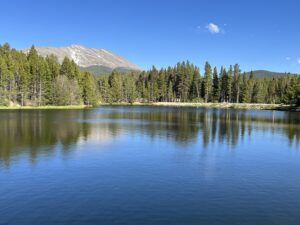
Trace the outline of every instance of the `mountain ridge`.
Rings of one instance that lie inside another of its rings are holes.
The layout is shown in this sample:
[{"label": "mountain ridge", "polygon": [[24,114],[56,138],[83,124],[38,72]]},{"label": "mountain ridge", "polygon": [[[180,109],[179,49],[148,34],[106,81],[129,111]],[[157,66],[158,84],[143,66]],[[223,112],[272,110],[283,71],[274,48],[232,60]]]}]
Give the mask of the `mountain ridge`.
[{"label": "mountain ridge", "polygon": [[[101,66],[109,68],[113,70],[117,68],[126,68],[129,70],[142,70],[140,67],[130,62],[126,59],[112,52],[102,48],[89,48],[82,45],[76,44],[71,45],[63,47],[52,47],[34,46],[39,54],[44,57],[50,55],[55,55],[61,64],[63,60],[66,56],[67,57],[73,60],[79,66],[83,68],[94,66]],[[22,49],[21,51],[27,53],[31,49]]]}]

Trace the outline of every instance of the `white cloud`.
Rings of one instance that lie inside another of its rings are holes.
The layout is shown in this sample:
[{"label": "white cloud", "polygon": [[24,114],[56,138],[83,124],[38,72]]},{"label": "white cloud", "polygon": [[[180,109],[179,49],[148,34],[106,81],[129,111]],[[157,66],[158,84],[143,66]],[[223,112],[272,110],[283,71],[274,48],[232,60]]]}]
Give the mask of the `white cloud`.
[{"label": "white cloud", "polygon": [[214,34],[217,34],[222,32],[222,29],[217,25],[213,23],[209,23],[206,27],[209,31],[210,32]]},{"label": "white cloud", "polygon": [[300,64],[300,57],[298,60],[298,64]]}]

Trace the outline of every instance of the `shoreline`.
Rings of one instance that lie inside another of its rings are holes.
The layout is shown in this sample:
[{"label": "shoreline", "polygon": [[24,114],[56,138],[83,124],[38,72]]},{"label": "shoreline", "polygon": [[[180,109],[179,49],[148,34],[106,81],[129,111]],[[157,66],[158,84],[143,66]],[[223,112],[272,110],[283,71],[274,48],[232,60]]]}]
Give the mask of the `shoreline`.
[{"label": "shoreline", "polygon": [[149,106],[176,107],[187,107],[206,108],[210,108],[231,109],[247,109],[266,110],[290,111],[300,112],[300,107],[293,106],[289,105],[280,104],[276,104],[244,103],[200,103],[186,102],[188,103],[180,102],[162,102],[148,103],[144,103],[136,102],[131,104],[129,103],[125,103],[119,102],[121,103],[113,103],[111,104],[107,103],[103,103],[98,106],[104,105],[121,106],[131,106],[129,105],[136,106]]},{"label": "shoreline", "polygon": [[[251,109],[270,110],[277,110],[282,109],[280,110],[287,109],[290,107],[290,106],[278,104],[266,104],[246,103],[179,103],[180,104],[178,106],[183,107],[193,107],[212,108],[232,109]],[[178,103],[173,104],[160,103],[156,104],[155,102],[155,105],[162,106],[177,106],[177,105]]]},{"label": "shoreline", "polygon": [[54,106],[48,105],[50,106],[0,106],[0,110],[18,110],[35,109],[80,109],[91,108],[91,106],[81,105],[77,105],[59,106]]},{"label": "shoreline", "polygon": [[[270,110],[287,111],[300,112],[300,107],[293,106],[289,105],[279,104],[270,104],[248,103],[201,103],[185,102],[187,103],[181,102],[164,102],[146,103],[142,103],[138,102],[132,103],[121,102],[119,103],[101,103],[94,107],[109,106],[146,106],[169,107],[186,107],[205,108],[209,108],[232,109],[244,109],[249,110],[247,109],[264,110]],[[56,106],[47,106],[0,106],[0,110],[15,110],[38,109],[66,109],[64,110],[71,109],[82,109],[91,108],[94,106],[80,105]]]}]

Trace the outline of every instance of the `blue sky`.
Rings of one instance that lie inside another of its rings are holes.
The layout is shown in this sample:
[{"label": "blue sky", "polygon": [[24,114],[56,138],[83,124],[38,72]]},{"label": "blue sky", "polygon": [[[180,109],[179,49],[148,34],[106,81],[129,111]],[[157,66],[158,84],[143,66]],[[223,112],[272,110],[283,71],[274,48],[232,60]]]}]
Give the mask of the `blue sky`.
[{"label": "blue sky", "polygon": [[266,69],[276,71],[300,73],[300,1],[294,0],[261,1],[255,0],[236,1],[214,0],[128,0],[68,1],[22,1],[1,1],[0,26],[0,43],[9,42],[14,48],[25,48],[34,44],[38,46],[64,46],[72,44],[80,44],[90,47],[105,48],[118,54],[146,69],[153,65],[160,67],[172,65],[179,61],[188,60],[203,68],[205,60],[217,66],[239,63],[243,70],[260,69]]}]

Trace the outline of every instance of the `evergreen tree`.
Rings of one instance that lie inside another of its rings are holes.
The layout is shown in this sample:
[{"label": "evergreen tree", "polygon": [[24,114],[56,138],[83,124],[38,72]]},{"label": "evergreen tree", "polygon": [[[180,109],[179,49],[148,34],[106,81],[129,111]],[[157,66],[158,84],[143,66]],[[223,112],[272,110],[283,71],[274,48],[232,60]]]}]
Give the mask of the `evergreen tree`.
[{"label": "evergreen tree", "polygon": [[268,101],[267,103],[275,104],[276,102],[276,84],[274,79],[273,78],[271,82],[268,82],[268,89],[267,87],[268,93]]},{"label": "evergreen tree", "polygon": [[160,70],[157,81],[158,95],[158,101],[165,101],[166,99],[167,94],[167,90],[166,77],[165,72],[164,70]]},{"label": "evergreen tree", "polygon": [[232,92],[232,99],[233,97],[232,101],[238,103],[240,102],[240,98],[239,100],[240,94],[241,78],[239,65],[237,64],[235,64],[234,67],[233,75]]},{"label": "evergreen tree", "polygon": [[174,97],[173,86],[171,80],[170,80],[168,85],[167,98],[168,103],[169,102],[173,102],[174,101]]},{"label": "evergreen tree", "polygon": [[106,76],[103,76],[99,77],[97,84],[98,82],[98,84],[99,100],[101,102],[107,103],[111,102],[110,97],[110,88],[108,80],[108,77]]},{"label": "evergreen tree", "polygon": [[40,70],[39,65],[40,67],[39,57],[37,52],[34,46],[32,46],[28,54],[28,59],[30,71],[29,90],[29,100],[33,101],[32,102],[32,104],[37,104],[38,100],[39,84],[40,79],[39,74],[40,76]]},{"label": "evergreen tree", "polygon": [[233,69],[231,64],[230,66],[227,74],[226,87],[226,101],[228,102],[232,102],[232,87],[233,73]]},{"label": "evergreen tree", "polygon": [[97,99],[96,90],[94,77],[89,73],[88,72],[84,72],[83,75],[83,94],[82,99],[83,97],[83,103],[86,105],[96,105],[97,103]]},{"label": "evergreen tree", "polygon": [[253,93],[252,102],[255,103],[263,103],[264,101],[264,94],[262,88],[262,84],[259,82],[255,82],[254,86],[253,87]]},{"label": "evergreen tree", "polygon": [[214,67],[213,76],[213,83],[212,98],[213,102],[218,102],[220,97],[220,92],[219,81],[218,72],[216,67]]},{"label": "evergreen tree", "polygon": [[68,57],[65,57],[62,63],[60,70],[60,75],[62,75],[68,77],[68,79],[74,79],[75,77],[75,73],[74,68],[72,63]]},{"label": "evergreen tree", "polygon": [[124,101],[132,104],[133,103],[136,101],[137,95],[136,89],[135,78],[133,74],[134,73],[130,73],[125,79],[124,86],[125,97]]},{"label": "evergreen tree", "polygon": [[8,97],[7,94],[7,82],[8,78],[7,76],[9,72],[4,57],[2,58],[1,56],[0,61],[0,104],[5,105],[7,105],[7,101],[6,103]]},{"label": "evergreen tree", "polygon": [[294,79],[293,76],[290,80],[289,84],[288,84],[283,98],[283,102],[287,104],[296,104],[297,102],[297,89],[296,76]]},{"label": "evergreen tree", "polygon": [[110,96],[109,100],[112,102],[119,102],[121,101],[122,93],[122,83],[120,75],[117,72],[113,71],[111,75],[109,77],[110,92]]},{"label": "evergreen tree", "polygon": [[225,68],[221,67],[220,74],[220,100],[221,102],[225,102],[227,99],[227,93],[228,91],[227,89],[228,85],[227,87],[228,77],[227,72]]},{"label": "evergreen tree", "polygon": [[203,82],[204,95],[205,93],[204,98],[205,102],[208,102],[211,98],[212,76],[212,70],[210,65],[207,61],[205,64],[205,70]]},{"label": "evergreen tree", "polygon": [[249,103],[251,102],[252,94],[251,87],[251,83],[250,79],[247,78],[247,76],[243,76],[243,83],[242,98],[242,103]]},{"label": "evergreen tree", "polygon": [[192,100],[199,99],[200,97],[200,91],[199,87],[200,81],[200,74],[196,69],[193,74],[192,85],[191,83],[190,94],[190,99]]}]

